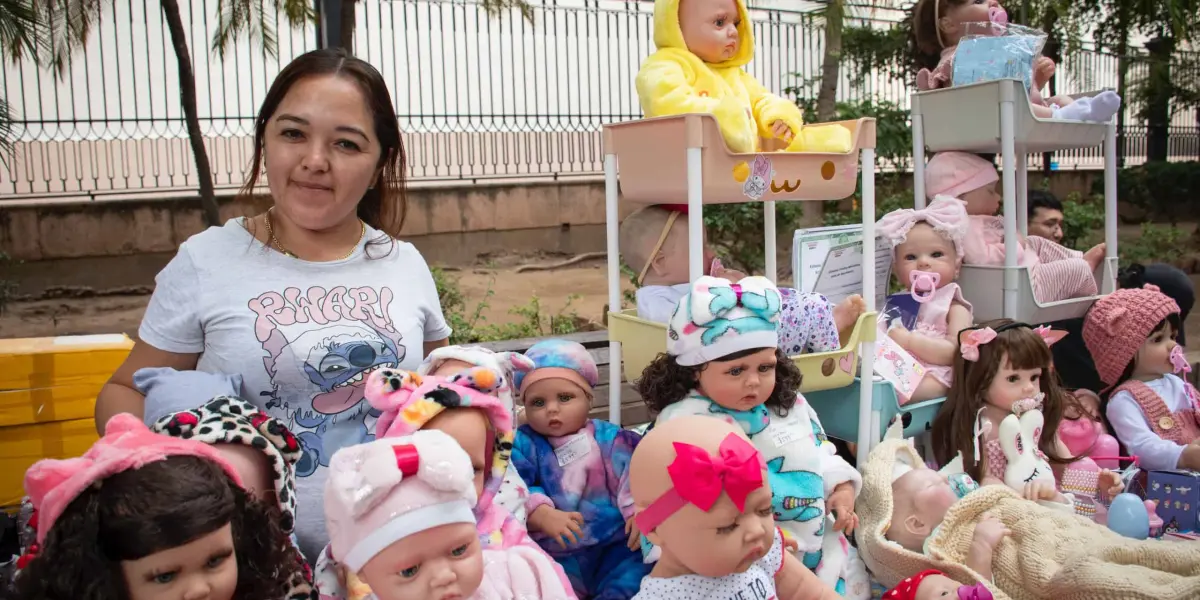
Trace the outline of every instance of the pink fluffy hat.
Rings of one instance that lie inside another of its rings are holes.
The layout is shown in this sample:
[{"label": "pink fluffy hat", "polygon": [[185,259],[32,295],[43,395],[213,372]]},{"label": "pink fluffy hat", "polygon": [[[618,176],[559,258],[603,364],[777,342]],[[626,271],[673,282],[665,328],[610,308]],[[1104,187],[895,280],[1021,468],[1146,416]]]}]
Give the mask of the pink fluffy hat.
[{"label": "pink fluffy hat", "polygon": [[242,482],[237,472],[216,450],[202,442],[169,437],[151,432],[136,416],[122,413],[115,416],[108,422],[105,436],[100,439],[80,457],[67,459],[42,459],[29,468],[25,477],[25,488],[37,512],[37,542],[43,544],[47,534],[74,499],[89,487],[114,475],[174,456],[193,456],[206,459],[220,466],[231,480],[240,486]]}]

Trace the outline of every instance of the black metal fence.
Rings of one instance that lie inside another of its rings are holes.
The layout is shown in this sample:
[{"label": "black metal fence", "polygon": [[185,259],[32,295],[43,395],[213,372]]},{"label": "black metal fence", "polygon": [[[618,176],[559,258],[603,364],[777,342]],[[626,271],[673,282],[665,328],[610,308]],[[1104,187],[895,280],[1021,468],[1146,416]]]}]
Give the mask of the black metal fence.
[{"label": "black metal fence", "polygon": [[[513,13],[493,17],[469,0],[359,0],[355,52],[380,70],[390,86],[408,147],[410,175],[417,182],[594,176],[601,170],[600,125],[639,117],[641,113],[632,81],[643,59],[653,51],[652,2],[605,0],[535,0],[532,23]],[[62,77],[4,56],[3,93],[16,115],[14,152],[0,171],[0,198],[148,193],[189,193],[197,185],[179,101],[173,50],[156,1],[111,3],[85,49],[75,54]],[[253,116],[273,77],[284,63],[316,46],[315,29],[278,29],[279,57],[265,56],[260,47],[244,39],[235,43],[224,62],[208,51],[218,0],[181,0],[200,95],[199,111],[219,190],[240,186],[250,157]],[[822,31],[812,14],[790,10],[752,10],[757,56],[748,68],[768,89],[779,92],[820,74]],[[1072,54],[1060,70],[1060,89],[1091,89],[1116,86],[1116,57],[1088,51]],[[888,100],[906,109],[910,91],[905,82],[875,76],[853,86],[843,70],[839,98]],[[1171,137],[1172,157],[1200,157],[1197,114],[1176,114]],[[1099,148],[1056,154],[1059,169],[1101,167]],[[1125,145],[1132,163],[1144,154],[1145,128],[1134,124],[1130,111]],[[855,23],[886,27],[898,17],[899,11],[875,11],[854,16]]]}]

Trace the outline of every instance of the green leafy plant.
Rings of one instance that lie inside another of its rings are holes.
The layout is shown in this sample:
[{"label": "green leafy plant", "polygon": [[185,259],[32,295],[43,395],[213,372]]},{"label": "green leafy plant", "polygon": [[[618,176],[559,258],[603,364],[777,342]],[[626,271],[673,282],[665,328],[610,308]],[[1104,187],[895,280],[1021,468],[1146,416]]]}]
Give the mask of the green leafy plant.
[{"label": "green leafy plant", "polygon": [[1142,223],[1141,234],[1135,239],[1123,241],[1119,247],[1120,261],[1122,268],[1134,262],[1145,264],[1153,262],[1160,262],[1173,264],[1183,256],[1187,239],[1187,232],[1173,225],[1169,226]]},{"label": "green leafy plant", "polygon": [[489,307],[488,301],[495,293],[493,288],[495,276],[489,281],[484,297],[471,306],[459,287],[459,280],[440,268],[431,268],[444,317],[453,331],[450,340],[450,344],[464,344],[568,334],[577,332],[589,322],[572,308],[573,303],[579,299],[578,295],[568,296],[566,305],[559,311],[552,313],[546,311],[537,296],[533,296],[527,304],[510,309],[509,313],[520,318],[513,323],[489,324],[484,322],[483,311]]},{"label": "green leafy plant", "polygon": [[1064,213],[1062,245],[1069,248],[1084,250],[1090,248],[1103,240],[1105,219],[1105,212],[1103,202],[1103,196],[1085,196],[1077,192],[1071,192],[1063,202]]},{"label": "green leafy plant", "polygon": [[[1142,209],[1146,218],[1166,220],[1172,224],[1193,219],[1196,209],[1200,207],[1200,162],[1193,161],[1183,162],[1155,161],[1119,170],[1117,181],[1118,201]],[[1097,179],[1093,184],[1092,194],[1103,194],[1103,179]]]},{"label": "green leafy plant", "polygon": [[[764,212],[762,203],[737,203],[705,206],[704,218],[709,244],[713,246],[721,257],[728,262],[727,266],[750,273],[761,271],[764,265]],[[798,202],[778,202],[776,206],[776,221],[777,239],[789,239],[802,214],[802,205]]]}]

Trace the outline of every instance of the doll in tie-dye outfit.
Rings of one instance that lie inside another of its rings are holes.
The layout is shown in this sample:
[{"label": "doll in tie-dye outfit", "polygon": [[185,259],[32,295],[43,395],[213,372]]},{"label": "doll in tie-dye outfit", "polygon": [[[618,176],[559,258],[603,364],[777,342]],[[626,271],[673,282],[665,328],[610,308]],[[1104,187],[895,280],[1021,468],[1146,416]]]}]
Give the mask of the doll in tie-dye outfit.
[{"label": "doll in tie-dye outfit", "polygon": [[629,491],[628,465],[640,436],[605,421],[588,418],[599,370],[586,349],[581,344],[562,340],[549,340],[533,345],[525,355],[535,363],[532,371],[515,375],[527,422],[517,430],[511,462],[531,489],[527,504],[528,528],[535,541],[562,565],[579,597],[608,600],[627,600],[635,595],[650,566],[643,563],[633,519],[633,501]]}]

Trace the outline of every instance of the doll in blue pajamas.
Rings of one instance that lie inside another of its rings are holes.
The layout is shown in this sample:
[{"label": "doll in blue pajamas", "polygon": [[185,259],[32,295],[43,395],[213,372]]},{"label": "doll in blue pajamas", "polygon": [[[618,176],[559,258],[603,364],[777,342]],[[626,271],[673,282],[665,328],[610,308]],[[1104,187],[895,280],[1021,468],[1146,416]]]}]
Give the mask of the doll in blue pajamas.
[{"label": "doll in blue pajamas", "polygon": [[517,373],[515,382],[520,392],[526,423],[520,427],[515,438],[511,462],[529,488],[527,528],[533,539],[564,568],[578,597],[602,600],[628,600],[637,593],[642,577],[649,573],[651,565],[644,565],[638,543],[639,535],[633,520],[634,504],[629,491],[628,464],[640,436],[607,422],[588,418],[594,388],[598,380],[598,369],[583,345],[562,340],[548,340],[532,346],[526,354],[536,367],[527,373]]}]

